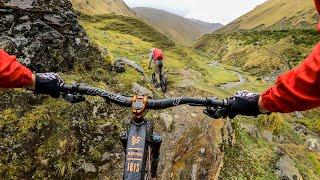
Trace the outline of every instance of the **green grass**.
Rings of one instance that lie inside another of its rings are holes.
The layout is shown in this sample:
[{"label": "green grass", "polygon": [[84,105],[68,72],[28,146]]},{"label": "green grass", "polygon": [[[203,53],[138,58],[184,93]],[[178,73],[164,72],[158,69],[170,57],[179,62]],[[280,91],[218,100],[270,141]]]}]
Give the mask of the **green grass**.
[{"label": "green grass", "polygon": [[314,110],[307,111],[303,113],[302,113],[304,117],[301,119],[297,119],[297,123],[298,122],[304,125],[308,128],[317,133],[320,134],[320,114],[319,109],[312,109]]},{"label": "green grass", "polygon": [[[314,46],[319,40],[319,36],[315,30],[281,30],[279,31],[249,31],[229,33],[222,34],[216,33],[205,35],[193,45],[194,48],[208,53],[210,57],[222,63],[239,67],[252,74],[259,76],[266,76],[274,73],[278,71],[282,71],[287,69],[287,62],[289,61],[292,67],[298,65],[304,58],[308,56]],[[257,41],[263,44],[264,45],[257,45]]]},{"label": "green grass", "polygon": [[273,151],[272,145],[266,142],[262,139],[255,139],[251,137],[245,132],[243,130],[239,130],[236,145],[232,146],[226,146],[225,152],[224,163],[224,167],[219,178],[220,179],[235,179],[233,178],[242,179],[277,179],[273,167],[277,159],[276,155]]}]

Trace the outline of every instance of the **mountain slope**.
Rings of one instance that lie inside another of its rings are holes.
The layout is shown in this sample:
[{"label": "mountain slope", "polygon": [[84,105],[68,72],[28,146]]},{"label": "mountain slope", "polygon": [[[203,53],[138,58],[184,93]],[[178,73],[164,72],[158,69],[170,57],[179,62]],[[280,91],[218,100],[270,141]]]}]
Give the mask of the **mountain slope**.
[{"label": "mountain slope", "polygon": [[240,17],[227,25],[223,28],[218,31],[225,32],[254,29],[258,30],[265,29],[280,29],[303,28],[312,28],[317,22],[316,17],[316,13],[313,2],[312,0],[270,0],[258,6],[254,9],[248,13]]},{"label": "mountain slope", "polygon": [[204,22],[197,20],[189,19],[167,12],[162,10],[151,8],[139,7],[137,8],[133,8],[137,15],[156,28],[164,34],[178,42],[185,44],[191,43],[199,38],[206,33],[211,33],[224,25],[217,23],[210,23]]},{"label": "mountain slope", "polygon": [[118,15],[133,16],[136,14],[132,11],[130,9],[122,0],[70,0],[73,5],[74,9],[82,13],[87,14],[94,15],[105,14],[114,13]]},{"label": "mountain slope", "polygon": [[312,48],[319,40],[318,34],[316,30],[305,30],[297,29],[295,30],[269,31],[250,31],[226,33],[215,33],[204,36],[196,42],[193,46],[195,49],[208,53],[211,58],[219,62],[240,67],[246,71],[259,76],[269,76],[269,75],[273,76],[287,68],[288,60],[291,66],[296,66],[303,59],[307,56]]}]

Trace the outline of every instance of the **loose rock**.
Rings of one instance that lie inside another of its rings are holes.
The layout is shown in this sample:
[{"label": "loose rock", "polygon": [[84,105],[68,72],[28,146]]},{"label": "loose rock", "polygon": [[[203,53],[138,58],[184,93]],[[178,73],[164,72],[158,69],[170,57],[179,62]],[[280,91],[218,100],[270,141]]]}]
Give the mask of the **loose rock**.
[{"label": "loose rock", "polygon": [[320,152],[320,139],[312,137],[309,137],[307,140],[307,146],[310,151],[313,151]]},{"label": "loose rock", "polygon": [[286,155],[280,159],[276,164],[278,169],[277,173],[280,179],[283,180],[303,180],[303,179],[297,168],[296,169],[295,164],[293,160],[287,155]]},{"label": "loose rock", "polygon": [[86,172],[84,173],[95,173],[96,171],[96,167],[91,163],[86,163],[82,164],[82,165],[80,169],[82,169]]},{"label": "loose rock", "polygon": [[133,93],[140,95],[145,95],[151,97],[153,97],[153,95],[152,91],[136,83],[134,83],[132,89]]},{"label": "loose rock", "polygon": [[106,152],[102,155],[101,162],[105,162],[111,160],[111,155],[112,157],[111,153],[107,152]]},{"label": "loose rock", "polygon": [[173,117],[169,114],[165,113],[161,113],[159,117],[160,117],[161,123],[162,121],[167,132],[168,130],[168,132],[171,131],[173,129],[173,125],[174,121]]},{"label": "loose rock", "polygon": [[245,124],[241,123],[240,126],[242,128],[252,137],[254,138],[258,138],[262,136],[261,135],[259,129],[258,130],[257,126],[250,124]]},{"label": "loose rock", "polygon": [[273,136],[272,132],[266,130],[261,132],[262,137],[268,141],[268,142],[272,142],[273,138]]}]

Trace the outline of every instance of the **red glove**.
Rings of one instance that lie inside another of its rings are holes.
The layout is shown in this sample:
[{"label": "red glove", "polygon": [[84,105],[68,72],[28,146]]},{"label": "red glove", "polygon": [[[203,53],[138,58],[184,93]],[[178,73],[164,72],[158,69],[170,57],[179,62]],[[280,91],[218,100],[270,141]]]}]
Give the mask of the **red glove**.
[{"label": "red glove", "polygon": [[0,88],[19,88],[29,86],[32,82],[32,73],[29,69],[22,65],[17,61],[15,56],[11,56],[2,49],[0,49]]}]

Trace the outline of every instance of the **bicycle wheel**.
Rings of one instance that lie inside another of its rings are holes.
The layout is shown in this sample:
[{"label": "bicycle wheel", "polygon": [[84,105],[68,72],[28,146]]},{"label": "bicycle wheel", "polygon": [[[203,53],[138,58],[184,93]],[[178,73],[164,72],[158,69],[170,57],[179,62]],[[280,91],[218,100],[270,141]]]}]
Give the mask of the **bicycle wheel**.
[{"label": "bicycle wheel", "polygon": [[154,72],[152,75],[152,79],[151,77],[152,81],[153,82],[151,83],[156,84],[156,77]]},{"label": "bicycle wheel", "polygon": [[160,84],[161,90],[165,93],[167,90],[167,81],[165,77],[166,76],[161,75],[160,78]]}]

